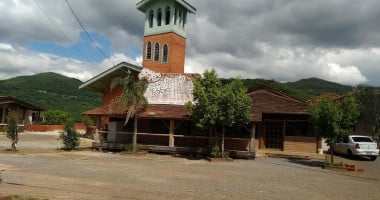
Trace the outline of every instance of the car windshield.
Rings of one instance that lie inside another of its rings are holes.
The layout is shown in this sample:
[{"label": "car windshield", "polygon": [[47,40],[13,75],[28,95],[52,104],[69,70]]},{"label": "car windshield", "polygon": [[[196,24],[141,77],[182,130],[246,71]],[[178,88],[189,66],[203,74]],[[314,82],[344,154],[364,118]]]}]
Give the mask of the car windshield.
[{"label": "car windshield", "polygon": [[352,137],[353,141],[356,142],[374,142],[370,139],[372,138],[366,137]]}]

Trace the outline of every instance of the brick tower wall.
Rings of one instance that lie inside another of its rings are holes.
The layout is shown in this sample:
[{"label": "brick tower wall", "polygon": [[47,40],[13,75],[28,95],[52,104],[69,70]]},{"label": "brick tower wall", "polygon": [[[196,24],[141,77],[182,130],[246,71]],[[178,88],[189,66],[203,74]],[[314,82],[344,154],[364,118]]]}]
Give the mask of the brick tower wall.
[{"label": "brick tower wall", "polygon": [[[179,35],[175,33],[163,33],[165,34],[160,34],[148,36],[144,36],[143,55],[143,68],[147,68],[156,72],[165,73],[184,73],[185,53],[186,43],[186,39]],[[168,63],[162,63],[162,57],[163,51],[162,51],[164,44],[168,45],[169,52],[168,57]],[[146,45],[149,40],[152,44],[152,56],[150,60],[146,60]],[[160,54],[159,61],[154,61],[154,47],[157,42],[160,44]]]}]

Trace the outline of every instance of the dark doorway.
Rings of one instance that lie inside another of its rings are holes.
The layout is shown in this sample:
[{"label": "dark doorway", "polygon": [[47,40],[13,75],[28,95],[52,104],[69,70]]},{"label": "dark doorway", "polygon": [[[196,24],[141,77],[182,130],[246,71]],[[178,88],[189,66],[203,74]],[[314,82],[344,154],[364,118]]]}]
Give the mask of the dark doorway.
[{"label": "dark doorway", "polygon": [[265,148],[274,149],[283,149],[283,122],[281,121],[272,121],[270,122],[266,122],[266,124],[265,131],[266,129],[265,136]]}]

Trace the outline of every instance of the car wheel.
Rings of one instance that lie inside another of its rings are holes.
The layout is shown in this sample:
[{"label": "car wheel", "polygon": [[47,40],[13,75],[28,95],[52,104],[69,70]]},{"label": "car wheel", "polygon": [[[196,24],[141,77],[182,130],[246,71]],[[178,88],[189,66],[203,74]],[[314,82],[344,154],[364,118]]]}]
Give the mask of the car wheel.
[{"label": "car wheel", "polygon": [[347,151],[347,157],[351,159],[355,158],[354,157],[352,152],[349,148]]},{"label": "car wheel", "polygon": [[375,161],[377,158],[377,156],[372,156],[370,157],[371,161]]}]

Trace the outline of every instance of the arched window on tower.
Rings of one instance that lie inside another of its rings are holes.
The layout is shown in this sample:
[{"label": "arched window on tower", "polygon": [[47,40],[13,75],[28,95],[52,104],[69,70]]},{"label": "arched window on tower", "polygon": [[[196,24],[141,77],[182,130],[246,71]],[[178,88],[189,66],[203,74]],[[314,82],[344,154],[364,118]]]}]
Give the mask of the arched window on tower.
[{"label": "arched window on tower", "polygon": [[160,46],[157,42],[155,45],[155,48],[154,61],[159,61]]},{"label": "arched window on tower", "polygon": [[185,28],[185,26],[187,22],[187,12],[183,12],[183,17],[182,28]]},{"label": "arched window on tower", "polygon": [[169,25],[170,23],[170,7],[167,7],[165,11],[165,25]]},{"label": "arched window on tower", "polygon": [[160,7],[157,12],[157,26],[161,26],[162,16],[162,10]]},{"label": "arched window on tower", "polygon": [[146,46],[146,59],[149,60],[151,59],[152,51],[151,42],[149,41]]},{"label": "arched window on tower", "polygon": [[168,50],[169,52],[168,47],[166,44],[163,46],[163,50],[162,63],[167,63],[168,61],[168,55],[169,54]]},{"label": "arched window on tower", "polygon": [[179,16],[178,14],[179,20],[178,18],[178,23],[181,27],[182,21],[182,12],[180,8],[179,12]]},{"label": "arched window on tower", "polygon": [[149,13],[149,27],[152,28],[153,26],[154,12],[152,9]]},{"label": "arched window on tower", "polygon": [[174,15],[174,25],[178,24],[177,23],[178,14],[178,10],[176,6],[175,8]]}]

